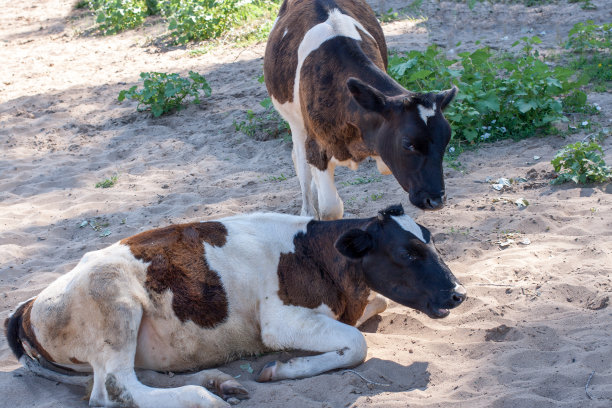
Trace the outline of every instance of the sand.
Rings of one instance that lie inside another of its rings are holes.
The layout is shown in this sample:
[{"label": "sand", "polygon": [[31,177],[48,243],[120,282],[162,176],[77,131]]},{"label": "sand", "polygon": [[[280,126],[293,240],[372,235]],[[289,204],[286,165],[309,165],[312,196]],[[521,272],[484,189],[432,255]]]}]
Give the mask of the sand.
[{"label": "sand", "polygon": [[[299,186],[290,156],[291,144],[279,139],[260,141],[235,131],[233,122],[244,120],[246,109],[262,110],[258,104],[267,94],[264,86],[255,80],[261,73],[265,43],[241,48],[225,45],[194,57],[183,47],[158,47],[154,40],[165,28],[157,22],[110,38],[86,34],[92,17],[73,9],[71,0],[45,0],[38,2],[3,2],[0,23],[0,317],[3,321],[20,302],[38,293],[56,278],[71,269],[84,254],[146,229],[187,221],[204,220],[251,211],[300,212]],[[367,361],[354,369],[366,379],[383,385],[369,384],[354,373],[339,371],[301,380],[258,385],[253,377],[268,360],[289,358],[290,352],[237,361],[221,368],[240,379],[252,396],[239,407],[550,407],[612,407],[612,277],[612,184],[550,186],[551,157],[565,144],[585,138],[587,129],[573,135],[500,142],[460,155],[460,166],[445,166],[448,201],[444,210],[425,213],[410,206],[407,196],[391,176],[378,176],[374,162],[364,162],[357,173],[341,168],[337,173],[338,190],[345,201],[346,217],[368,217],[388,205],[401,202],[417,221],[429,227],[450,268],[470,292],[468,301],[444,320],[435,320],[396,304],[362,326],[369,348]],[[392,50],[422,49],[435,41],[450,53],[473,49],[476,39],[503,50],[522,35],[540,34],[545,52],[555,52],[573,24],[590,18],[598,22],[610,21],[609,0],[595,0],[597,11],[588,11],[562,0],[557,4],[527,8],[519,4],[497,5],[478,4],[472,12],[463,4],[425,1],[422,10],[427,20],[404,19],[383,25]],[[141,70],[186,73],[192,69],[206,75],[214,94],[202,104],[159,119],[137,112],[135,102],[117,103],[117,93],[137,83]],[[2,336],[0,340],[0,405],[8,407],[85,407],[82,390],[36,377],[17,364]],[[612,120],[612,93],[591,93],[588,100],[602,105],[602,113],[589,119],[609,128]],[[526,181],[498,193],[486,179],[525,177]],[[405,2],[371,1],[378,10],[403,7]],[[113,188],[95,188],[94,184],[116,174],[118,182]],[[607,163],[612,163],[612,140],[603,143]],[[524,197],[530,204],[522,209],[513,202]],[[368,184],[353,184],[359,177],[372,179]]]}]

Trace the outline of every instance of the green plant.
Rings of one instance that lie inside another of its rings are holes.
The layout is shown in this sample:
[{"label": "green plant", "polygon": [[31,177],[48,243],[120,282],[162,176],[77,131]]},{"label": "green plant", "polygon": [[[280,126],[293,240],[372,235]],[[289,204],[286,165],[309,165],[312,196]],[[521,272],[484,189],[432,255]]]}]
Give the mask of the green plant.
[{"label": "green plant", "polygon": [[589,85],[593,86],[595,91],[605,92],[609,84],[612,80],[612,23],[608,23],[600,25],[596,25],[592,20],[587,20],[589,21],[576,23],[570,31],[568,35],[568,39],[565,44],[565,48],[571,51],[573,57],[568,65],[572,68],[578,70],[590,79]]},{"label": "green plant", "polygon": [[90,1],[88,0],[79,0],[75,3],[74,8],[78,10],[81,9],[89,9],[90,7]]},{"label": "green plant", "polygon": [[203,91],[206,96],[210,96],[212,90],[204,77],[196,72],[190,71],[189,78],[183,78],[177,73],[170,74],[154,72],[144,72],[139,74],[144,82],[142,89],[137,89],[136,85],[127,90],[122,90],[119,94],[118,99],[120,102],[127,98],[137,100],[139,112],[141,105],[147,105],[155,117],[174,110],[179,110],[184,107],[184,100],[189,96],[193,98],[192,102],[197,104],[200,103],[200,91]]},{"label": "green plant", "polygon": [[250,137],[260,140],[269,140],[281,137],[286,142],[291,142],[291,134],[289,125],[277,112],[273,106],[269,96],[259,103],[265,110],[257,113],[252,110],[246,110],[246,120],[238,122],[234,120],[234,126],[236,131],[240,131]]},{"label": "green plant", "polygon": [[[573,70],[561,67],[551,67],[542,61],[534,45],[541,42],[539,37],[521,38],[522,46],[519,51],[508,55],[497,53],[486,47],[470,52],[459,53],[459,59],[448,59],[434,44],[425,51],[412,51],[403,56],[395,55],[390,58],[389,73],[407,89],[422,91],[447,89],[454,83],[460,88],[456,99],[444,113],[453,130],[453,141],[466,141],[470,144],[507,138],[518,139],[531,136],[536,132],[552,131],[551,122],[565,120],[560,97],[576,89],[588,79],[582,78],[577,81],[572,81]],[[516,41],[513,46],[521,43]]]},{"label": "green plant", "polygon": [[569,3],[581,3],[581,8],[587,10],[594,10],[598,8],[593,4],[591,0],[568,0]]},{"label": "green plant", "polygon": [[346,182],[341,182],[340,184],[344,186],[366,184],[374,182],[380,182],[383,178],[379,176],[369,176],[367,177],[358,177],[354,180]]},{"label": "green plant", "polygon": [[390,8],[385,12],[381,13],[377,13],[378,20],[383,23],[387,22],[391,22],[396,20],[399,18],[399,14],[392,9],[394,8]]},{"label": "green plant", "polygon": [[148,13],[147,4],[144,0],[91,0],[89,4],[91,9],[95,11],[96,15],[96,21],[98,30],[106,35],[113,34],[129,29],[134,28],[141,25]]},{"label": "green plant", "polygon": [[612,172],[605,162],[600,154],[604,154],[599,144],[593,140],[589,142],[577,142],[566,146],[555,155],[551,162],[555,171],[559,175],[551,182],[554,184],[559,184],[571,181],[582,184],[592,182],[604,182],[612,179]]},{"label": "green plant", "polygon": [[113,187],[116,183],[118,179],[118,175],[114,175],[100,182],[96,183],[95,188],[108,188]]},{"label": "green plant", "polygon": [[[169,0],[162,9],[162,13],[168,20],[170,33],[177,43],[183,43],[193,40],[205,40],[219,37],[234,27],[263,18],[270,19],[278,12],[279,1],[261,0]],[[272,25],[267,25],[268,32]],[[258,27],[252,28],[257,32]]]},{"label": "green plant", "polygon": [[585,22],[580,22],[575,24],[568,34],[568,39],[565,44],[565,49],[570,49],[575,52],[581,53],[606,50],[609,52],[612,45],[612,23],[608,23],[600,25],[596,25],[593,20],[588,20]]},{"label": "green plant", "polygon": [[287,180],[287,177],[282,173],[281,172],[280,176],[269,176],[267,179],[267,181],[278,182]]}]

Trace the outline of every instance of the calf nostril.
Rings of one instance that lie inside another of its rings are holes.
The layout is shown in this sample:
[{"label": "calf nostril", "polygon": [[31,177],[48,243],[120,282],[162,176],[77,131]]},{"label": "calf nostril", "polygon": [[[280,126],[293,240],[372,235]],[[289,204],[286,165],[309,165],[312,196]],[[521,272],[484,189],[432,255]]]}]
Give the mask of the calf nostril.
[{"label": "calf nostril", "polygon": [[453,293],[452,298],[453,302],[457,305],[461,304],[465,299],[466,296],[464,294],[456,293],[457,292]]}]

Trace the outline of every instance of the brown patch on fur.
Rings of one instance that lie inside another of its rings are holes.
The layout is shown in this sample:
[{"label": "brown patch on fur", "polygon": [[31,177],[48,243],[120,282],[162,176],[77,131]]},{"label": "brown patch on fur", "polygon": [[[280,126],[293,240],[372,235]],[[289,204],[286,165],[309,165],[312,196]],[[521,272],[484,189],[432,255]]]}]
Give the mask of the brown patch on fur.
[{"label": "brown patch on fur", "polygon": [[75,364],[86,364],[85,362],[81,361],[74,357],[70,357],[69,360],[71,362]]},{"label": "brown patch on fur", "polygon": [[29,344],[29,351],[37,355],[31,356],[37,358],[41,356],[46,360],[52,363],[55,362],[51,355],[48,353],[38,341],[34,332],[31,322],[31,311],[35,299],[30,299],[24,306],[19,334],[19,338],[23,341],[24,340]]},{"label": "brown patch on fur", "polygon": [[226,320],[228,313],[228,305],[226,293],[217,273],[210,269],[206,261],[203,241],[217,247],[225,245],[227,234],[225,226],[218,222],[206,222],[171,226],[142,233],[132,237],[122,240],[121,244],[128,245],[136,258],[149,263],[145,285],[148,290],[159,293],[169,290],[173,293],[172,307],[177,317],[183,322],[190,320],[203,328],[211,328]]},{"label": "brown patch on fur", "polygon": [[119,407],[126,408],[138,408],[131,395],[124,386],[120,384],[114,374],[107,374],[105,381],[105,387],[108,394],[109,399],[113,402],[117,403]]},{"label": "brown patch on fur", "polygon": [[279,288],[278,295],[284,304],[306,307],[312,309],[316,308],[323,304],[327,305],[342,323],[354,325],[365,309],[370,291],[358,269],[357,263],[348,262],[334,247],[335,240],[343,233],[351,229],[363,226],[365,220],[341,220],[332,222],[322,222],[312,221],[308,224],[306,233],[298,233],[294,238],[295,252],[281,254],[278,267]]}]

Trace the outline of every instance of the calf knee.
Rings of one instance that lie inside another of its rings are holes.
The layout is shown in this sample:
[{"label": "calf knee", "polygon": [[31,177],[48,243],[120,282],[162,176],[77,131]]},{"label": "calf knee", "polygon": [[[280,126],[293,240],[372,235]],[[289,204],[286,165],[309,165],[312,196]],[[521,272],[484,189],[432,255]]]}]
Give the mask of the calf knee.
[{"label": "calf knee", "polygon": [[318,198],[319,209],[319,220],[332,220],[341,219],[343,216],[343,202],[336,193],[333,197],[322,197],[321,194]]},{"label": "calf knee", "polygon": [[350,365],[357,365],[363,362],[367,355],[367,344],[365,339],[363,335],[359,332],[359,336],[355,336],[355,338],[347,351],[350,352]]}]

